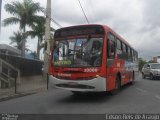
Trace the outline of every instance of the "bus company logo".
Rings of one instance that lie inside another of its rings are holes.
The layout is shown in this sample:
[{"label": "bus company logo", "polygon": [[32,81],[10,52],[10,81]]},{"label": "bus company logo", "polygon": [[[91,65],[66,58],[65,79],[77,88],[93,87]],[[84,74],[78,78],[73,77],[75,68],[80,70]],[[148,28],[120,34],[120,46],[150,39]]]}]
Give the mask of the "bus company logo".
[{"label": "bus company logo", "polygon": [[58,73],[57,75],[63,77],[71,77],[71,74]]},{"label": "bus company logo", "polygon": [[88,68],[84,69],[84,72],[97,72],[99,70],[96,68]]}]

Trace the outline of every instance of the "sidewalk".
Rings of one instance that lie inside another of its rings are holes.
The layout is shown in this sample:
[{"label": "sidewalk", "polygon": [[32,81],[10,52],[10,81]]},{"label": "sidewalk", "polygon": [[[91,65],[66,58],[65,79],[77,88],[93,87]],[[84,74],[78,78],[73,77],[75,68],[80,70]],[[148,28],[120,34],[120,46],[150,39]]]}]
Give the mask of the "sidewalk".
[{"label": "sidewalk", "polygon": [[21,78],[21,83],[19,84],[17,84],[16,91],[17,91],[15,95],[15,86],[14,86],[10,88],[5,88],[5,89],[0,88],[0,101],[5,100],[16,97],[20,96],[24,96],[30,94],[36,93],[47,90],[47,81],[44,81],[42,75],[38,75],[34,76],[30,76]]}]

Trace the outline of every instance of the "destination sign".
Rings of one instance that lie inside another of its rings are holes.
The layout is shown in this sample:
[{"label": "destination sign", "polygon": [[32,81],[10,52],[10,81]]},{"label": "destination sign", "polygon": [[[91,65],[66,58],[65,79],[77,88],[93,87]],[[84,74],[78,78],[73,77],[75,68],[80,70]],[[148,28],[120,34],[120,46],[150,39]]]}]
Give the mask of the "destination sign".
[{"label": "destination sign", "polygon": [[80,27],[77,26],[75,27],[63,28],[56,31],[55,34],[55,38],[59,37],[74,36],[84,35],[97,34],[104,34],[104,30],[103,30],[102,26],[78,26]]}]

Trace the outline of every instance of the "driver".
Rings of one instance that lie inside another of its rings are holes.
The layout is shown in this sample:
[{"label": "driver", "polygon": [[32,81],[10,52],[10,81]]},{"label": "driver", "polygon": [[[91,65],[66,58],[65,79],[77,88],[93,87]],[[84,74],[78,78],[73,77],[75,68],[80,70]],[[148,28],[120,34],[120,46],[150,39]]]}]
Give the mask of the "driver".
[{"label": "driver", "polygon": [[99,41],[97,40],[93,42],[91,51],[92,55],[91,59],[92,63],[92,65],[97,65],[101,64],[101,55],[100,57],[102,50],[102,43]]},{"label": "driver", "polygon": [[94,41],[92,45],[92,49],[91,50],[93,55],[100,55],[101,54],[102,44],[100,41]]}]

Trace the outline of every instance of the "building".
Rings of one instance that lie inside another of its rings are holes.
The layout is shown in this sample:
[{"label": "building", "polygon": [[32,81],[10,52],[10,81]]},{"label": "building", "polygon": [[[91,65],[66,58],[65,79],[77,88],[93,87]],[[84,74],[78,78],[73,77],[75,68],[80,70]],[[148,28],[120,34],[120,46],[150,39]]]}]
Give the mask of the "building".
[{"label": "building", "polygon": [[157,56],[157,62],[160,63],[160,56]]},{"label": "building", "polygon": [[5,44],[0,44],[0,54],[13,55],[17,56],[21,56],[21,50],[19,50],[15,48]]},{"label": "building", "polygon": [[33,59],[34,56],[30,53],[27,53],[25,58],[23,57],[21,57],[21,50],[19,50],[8,45],[4,44],[0,44],[0,91],[2,87],[3,88],[7,88],[11,87],[15,85],[15,76],[17,79],[17,83],[19,84],[21,83],[21,79],[23,76],[23,78],[28,76],[41,75],[42,73],[42,69],[43,61]]},{"label": "building", "polygon": [[153,57],[153,62],[156,63],[157,63],[157,57]]},{"label": "building", "polygon": [[160,63],[160,56],[155,56],[157,57],[153,57],[153,62],[158,63]]}]

